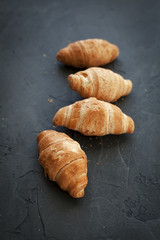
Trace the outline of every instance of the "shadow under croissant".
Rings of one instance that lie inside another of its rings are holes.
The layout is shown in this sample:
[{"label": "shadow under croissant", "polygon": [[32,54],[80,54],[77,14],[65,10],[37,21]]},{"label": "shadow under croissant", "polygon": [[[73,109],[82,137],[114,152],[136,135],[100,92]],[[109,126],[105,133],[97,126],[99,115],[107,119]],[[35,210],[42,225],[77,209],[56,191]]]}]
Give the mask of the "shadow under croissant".
[{"label": "shadow under croissant", "polygon": [[[64,76],[62,77],[68,77],[68,75],[73,74],[75,74],[77,72],[86,70],[88,68],[77,68],[65,65],[63,63],[59,63],[58,61],[57,67],[58,73],[62,75]],[[102,66],[98,66],[100,67],[112,70],[113,71],[123,75],[125,74],[125,71],[121,69],[124,69],[123,64],[123,63],[120,59],[116,59],[110,63],[107,64]]]},{"label": "shadow under croissant", "polygon": [[116,144],[116,143],[120,138],[122,142],[127,142],[130,138],[130,134],[119,134],[121,135],[111,134],[103,136],[86,136],[77,131],[71,130],[65,127],[61,126],[54,126],[54,130],[59,131],[57,132],[62,132],[68,135],[69,136],[73,139],[77,141],[82,147],[86,145],[86,143],[89,143],[91,139],[95,141],[96,142],[100,142],[101,140],[99,139],[102,139],[103,142],[104,140],[106,144],[110,144],[111,143]]},{"label": "shadow under croissant", "polygon": [[55,126],[54,129],[55,130],[59,132],[62,132],[66,134],[76,141],[79,142],[80,145],[84,151],[88,148],[92,148],[96,147],[97,148],[101,148],[102,141],[105,145],[107,149],[107,147],[108,145],[111,149],[113,145],[114,146],[115,146],[120,143],[122,145],[126,143],[128,143],[128,141],[132,141],[132,139],[130,136],[130,134],[119,134],[121,135],[111,134],[103,136],[86,136],[77,131],[71,130],[65,127],[59,126]]},{"label": "shadow under croissant", "polygon": [[119,59],[115,59],[114,61],[104,66],[104,68],[112,70],[112,71],[120,74],[124,76],[123,77],[125,76],[126,72],[123,70],[121,69],[124,69],[123,62]]},{"label": "shadow under croissant", "polygon": [[58,74],[62,75],[66,81],[67,80],[68,75],[73,74],[81,70],[78,68],[71,67],[63,64],[64,63],[58,63],[57,66],[57,70]]},{"label": "shadow under croissant", "polygon": [[[78,206],[82,204],[83,199],[85,199],[85,197],[81,198],[73,198],[72,195],[71,197],[67,191],[63,191],[58,185],[56,182],[52,181],[48,178],[48,176],[43,175],[43,183],[45,186],[45,196],[48,202],[49,201],[54,202],[54,205],[56,201],[60,206],[62,209],[62,206],[66,208],[74,207]],[[85,187],[85,196],[87,191]],[[43,172],[43,167],[42,170]]]}]

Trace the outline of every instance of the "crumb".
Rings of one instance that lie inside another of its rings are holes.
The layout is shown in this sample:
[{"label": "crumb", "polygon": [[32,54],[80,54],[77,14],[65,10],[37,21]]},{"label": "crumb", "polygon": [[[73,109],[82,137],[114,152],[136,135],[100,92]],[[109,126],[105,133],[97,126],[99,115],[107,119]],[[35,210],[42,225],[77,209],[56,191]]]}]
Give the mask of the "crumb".
[{"label": "crumb", "polygon": [[89,144],[90,147],[92,147],[92,144]]},{"label": "crumb", "polygon": [[89,140],[92,140],[92,137],[90,137]]},{"label": "crumb", "polygon": [[47,56],[44,52],[43,57],[47,57]]},{"label": "crumb", "polygon": [[48,102],[51,103],[53,103],[53,99],[52,98],[48,98]]},{"label": "crumb", "polygon": [[95,139],[98,139],[97,135]]},{"label": "crumb", "polygon": [[81,145],[83,149],[83,147],[85,146]]},{"label": "crumb", "polygon": [[147,92],[147,89],[144,89],[145,92]]},{"label": "crumb", "polygon": [[101,145],[102,143],[103,142],[98,143]]},{"label": "crumb", "polygon": [[57,126],[53,126],[54,130],[56,127]]},{"label": "crumb", "polygon": [[44,74],[48,74],[48,72],[44,72]]},{"label": "crumb", "polygon": [[124,98],[121,98],[122,101],[124,101]]},{"label": "crumb", "polygon": [[4,117],[2,117],[1,119],[3,122],[4,118]]},{"label": "crumb", "polygon": [[99,165],[99,162],[96,162],[96,165]]},{"label": "crumb", "polygon": [[40,232],[40,229],[37,230]]},{"label": "crumb", "polygon": [[84,148],[89,148],[87,146]]}]

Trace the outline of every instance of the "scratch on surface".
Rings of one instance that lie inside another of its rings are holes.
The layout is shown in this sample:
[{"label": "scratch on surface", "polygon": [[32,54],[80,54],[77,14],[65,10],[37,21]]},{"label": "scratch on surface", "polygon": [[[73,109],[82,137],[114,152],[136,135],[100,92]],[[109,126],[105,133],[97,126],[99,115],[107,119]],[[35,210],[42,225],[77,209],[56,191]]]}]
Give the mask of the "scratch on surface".
[{"label": "scratch on surface", "polygon": [[41,224],[42,226],[43,234],[44,238],[46,236],[45,231],[45,226],[42,218],[42,214],[41,214],[39,202],[38,197],[38,189],[37,192],[37,203],[38,211],[40,219]]},{"label": "scratch on surface", "polygon": [[68,104],[72,104],[74,102],[71,101],[62,99],[62,96],[55,96],[57,97],[50,95],[49,94],[49,98],[52,98],[61,102],[67,103]]},{"label": "scratch on surface", "polygon": [[128,192],[129,183],[130,169],[129,165],[130,163],[130,159],[133,147],[132,148],[129,155],[128,162],[128,167],[121,153],[119,143],[118,141],[118,151],[123,164],[126,168],[127,172],[126,180],[126,184],[127,194]]},{"label": "scratch on surface", "polygon": [[17,179],[22,178],[26,175],[30,173],[40,173],[42,172],[38,171],[32,169],[32,170],[29,171],[25,173],[24,174],[17,177],[15,178]]},{"label": "scratch on surface", "polygon": [[104,184],[112,187],[121,188],[123,186],[119,185],[118,185],[106,182],[98,181],[100,184]]},{"label": "scratch on surface", "polygon": [[16,227],[15,226],[16,231],[26,220],[28,216],[28,210],[27,208],[27,213],[21,221],[22,222],[18,223]]},{"label": "scratch on surface", "polygon": [[6,232],[16,234],[20,234],[20,231],[16,230],[7,230],[3,231]]},{"label": "scratch on surface", "polygon": [[128,194],[129,182],[129,178],[130,168],[128,166],[127,170],[128,168],[127,173],[127,192]]},{"label": "scratch on surface", "polygon": [[120,150],[119,141],[118,142],[118,152],[122,161],[123,165],[128,169],[128,167],[122,155]]},{"label": "scratch on surface", "polygon": [[[159,221],[160,219],[160,217],[156,217],[158,218],[152,218],[144,221],[145,223],[153,221]],[[139,220],[139,219],[138,218],[138,220]]]},{"label": "scratch on surface", "polygon": [[132,147],[129,155],[128,161],[128,165],[127,178],[127,192],[128,194],[129,181],[130,167],[130,162],[131,154],[133,149],[133,145]]},{"label": "scratch on surface", "polygon": [[135,216],[131,216],[130,218],[136,221],[143,223],[148,223],[148,222],[160,220],[160,218],[159,217],[155,218],[151,218],[147,220],[143,220],[138,218]]}]

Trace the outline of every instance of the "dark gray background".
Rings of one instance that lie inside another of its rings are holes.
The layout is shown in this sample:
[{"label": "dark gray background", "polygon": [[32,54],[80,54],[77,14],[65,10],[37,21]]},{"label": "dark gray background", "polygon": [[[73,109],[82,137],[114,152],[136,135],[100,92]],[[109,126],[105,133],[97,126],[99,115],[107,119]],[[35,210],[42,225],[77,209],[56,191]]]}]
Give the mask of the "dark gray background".
[{"label": "dark gray background", "polygon": [[[160,135],[160,53],[160,1],[139,0],[87,1],[62,1],[42,0],[38,1],[26,0],[0,0],[0,9],[0,155],[0,219],[1,239],[24,240],[31,239],[56,240],[69,239],[132,240],[158,240],[160,236],[160,153],[159,149]],[[88,38],[103,38],[118,45],[120,49],[120,54],[117,60],[105,67],[116,72],[133,81],[133,90],[130,95],[115,102],[123,111],[134,119],[136,128],[134,134],[130,135],[95,137],[90,138],[64,128],[58,128],[59,131],[64,131],[80,143],[88,156],[88,185],[83,199],[72,199],[67,193],[60,190],[56,183],[51,182],[44,176],[43,171],[39,164],[36,137],[39,132],[46,129],[52,129],[52,118],[59,108],[82,98],[70,89],[67,82],[67,76],[77,71],[77,69],[66,67],[56,61],[56,52],[70,42]],[[54,102],[47,102],[50,98]]]}]

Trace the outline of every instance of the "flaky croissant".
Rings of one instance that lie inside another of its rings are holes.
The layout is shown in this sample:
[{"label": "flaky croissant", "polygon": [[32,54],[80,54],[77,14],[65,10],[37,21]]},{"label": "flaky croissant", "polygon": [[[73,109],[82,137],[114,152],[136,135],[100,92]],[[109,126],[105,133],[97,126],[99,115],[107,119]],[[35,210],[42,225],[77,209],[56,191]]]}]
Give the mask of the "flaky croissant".
[{"label": "flaky croissant", "polygon": [[129,94],[132,88],[132,82],[129,80],[124,80],[124,78],[120,75],[111,71],[111,70],[106,69],[98,67],[92,67],[84,71],[80,71],[75,74],[72,74],[68,76],[68,81],[71,88],[79,93],[82,97],[86,98],[91,97],[96,97],[97,99],[109,102],[113,102],[117,100],[117,99],[121,97]]},{"label": "flaky croissant", "polygon": [[101,39],[88,39],[86,40],[77,41],[75,42],[70,44],[66,47],[62,49],[58,52],[56,57],[58,61],[62,62],[66,65],[71,66],[78,68],[91,67],[101,66],[111,62],[117,58],[119,54],[119,49],[116,45],[112,44],[105,40]]},{"label": "flaky croissant", "polygon": [[102,136],[108,134],[116,134],[129,133],[133,133],[134,129],[134,123],[132,119],[128,116],[123,113],[118,107],[112,104],[98,100],[95,98],[90,98],[80,101],[76,102],[73,104],[62,108],[58,110],[53,119],[53,123],[58,126],[64,126],[70,129],[78,131],[85,135],[90,135]]},{"label": "flaky croissant", "polygon": [[37,137],[38,146],[39,152],[39,161],[44,169],[45,174],[47,174],[50,180],[57,182],[61,189],[68,191],[71,196],[75,198],[80,198],[84,196],[84,189],[86,186],[88,181],[87,176],[87,160],[86,156],[84,152],[81,148],[78,142],[75,141],[65,134],[61,133],[51,130],[47,130],[40,133]]}]

